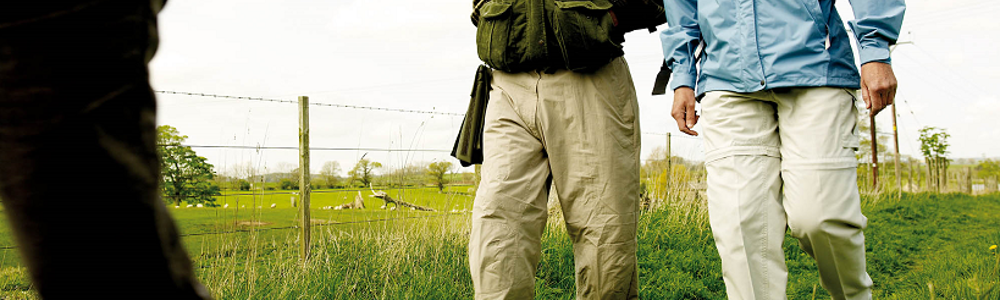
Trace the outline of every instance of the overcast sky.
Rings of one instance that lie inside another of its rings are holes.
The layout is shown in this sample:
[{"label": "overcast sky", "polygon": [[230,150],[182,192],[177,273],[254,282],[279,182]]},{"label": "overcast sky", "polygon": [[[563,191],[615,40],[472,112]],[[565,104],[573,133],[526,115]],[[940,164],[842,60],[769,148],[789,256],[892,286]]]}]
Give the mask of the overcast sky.
[{"label": "overcast sky", "polygon": [[[465,113],[476,65],[475,29],[469,20],[471,1],[443,0],[406,1],[308,0],[264,1],[170,0],[160,15],[160,48],[150,67],[153,86],[158,90],[295,100],[297,96],[309,96],[311,102],[345,104],[458,113]],[[1000,81],[1000,63],[995,52],[1000,46],[1000,21],[994,18],[1000,11],[1000,0],[957,0],[953,1],[909,0],[901,40],[914,42],[900,46],[893,54],[893,66],[899,82],[898,107],[901,152],[905,155],[919,155],[918,128],[925,126],[943,127],[951,134],[952,158],[1000,157],[1000,98],[994,88]],[[159,94],[159,123],[177,127],[191,145],[297,146],[297,106],[290,104]],[[311,141],[313,147],[353,147],[451,150],[462,117],[377,111],[315,106],[311,108]],[[653,79],[663,57],[658,35],[639,31],[626,35],[625,50],[639,97],[643,144],[643,158],[666,141],[662,133],[673,132],[673,153],[692,159],[703,158],[701,140],[682,137],[668,114],[672,97],[650,95]],[[298,163],[296,150],[195,149],[222,171],[247,161],[273,172]],[[439,152],[369,152],[366,156],[393,168],[410,163],[455,160]],[[311,168],[317,172],[325,161],[339,161],[346,172],[365,151],[313,151]],[[882,131],[891,132],[891,115],[884,112],[878,119]],[[854,18],[847,0],[836,4],[845,20]]]}]

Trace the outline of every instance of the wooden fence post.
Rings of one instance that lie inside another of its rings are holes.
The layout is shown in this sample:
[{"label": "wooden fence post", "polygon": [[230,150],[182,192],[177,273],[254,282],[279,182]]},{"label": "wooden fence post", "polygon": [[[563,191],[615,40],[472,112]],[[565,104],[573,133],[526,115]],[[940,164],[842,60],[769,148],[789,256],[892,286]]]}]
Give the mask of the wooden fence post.
[{"label": "wooden fence post", "polygon": [[670,132],[667,132],[666,143],[666,148],[667,170],[667,175],[666,186],[664,190],[669,196],[670,191],[670,187],[672,183],[672,154],[671,141],[672,137]]},{"label": "wooden fence post", "polygon": [[973,194],[972,183],[972,172],[970,167],[966,167],[966,192],[971,195]]},{"label": "wooden fence post", "polygon": [[300,157],[299,161],[300,179],[300,199],[299,212],[301,224],[301,234],[300,257],[301,261],[305,262],[308,258],[310,254],[311,226],[310,200],[311,188],[310,164],[309,141],[309,104],[307,96],[299,96],[299,151]]}]

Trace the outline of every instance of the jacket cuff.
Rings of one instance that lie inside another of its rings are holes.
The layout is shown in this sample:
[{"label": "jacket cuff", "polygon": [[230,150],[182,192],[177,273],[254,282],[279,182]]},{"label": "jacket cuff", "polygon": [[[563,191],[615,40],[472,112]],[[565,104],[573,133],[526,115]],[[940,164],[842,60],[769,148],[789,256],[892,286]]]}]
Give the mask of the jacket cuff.
[{"label": "jacket cuff", "polygon": [[686,86],[694,89],[696,86],[696,75],[690,72],[686,72],[675,70],[671,79],[669,87],[671,91],[675,90],[680,87]]},{"label": "jacket cuff", "polygon": [[862,65],[869,62],[876,62],[891,63],[891,60],[889,50],[888,43],[881,41],[867,41],[859,44],[859,54]]}]

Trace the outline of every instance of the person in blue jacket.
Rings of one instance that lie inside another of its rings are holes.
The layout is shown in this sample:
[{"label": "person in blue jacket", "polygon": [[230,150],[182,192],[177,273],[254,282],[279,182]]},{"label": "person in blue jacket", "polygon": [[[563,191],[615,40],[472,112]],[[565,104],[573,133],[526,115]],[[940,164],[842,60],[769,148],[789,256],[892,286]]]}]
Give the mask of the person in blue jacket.
[{"label": "person in blue jacket", "polygon": [[[823,287],[836,299],[870,299],[872,282],[866,271],[863,229],[867,222],[860,209],[860,198],[856,181],[856,151],[859,146],[855,90],[860,89],[868,113],[873,116],[893,102],[897,84],[890,63],[889,47],[897,41],[905,9],[904,0],[851,0],[856,19],[849,22],[852,31],[847,31],[832,0],[743,0],[723,1],[665,0],[669,28],[660,34],[666,61],[673,75],[674,104],[671,113],[682,133],[699,135],[693,128],[700,120],[705,143],[710,223],[722,263],[724,281],[729,299],[784,299],[787,281],[782,244],[786,226],[808,254],[816,260]],[[861,66],[860,77],[848,35],[856,37]],[[700,99],[702,115],[696,114],[696,99]]]}]

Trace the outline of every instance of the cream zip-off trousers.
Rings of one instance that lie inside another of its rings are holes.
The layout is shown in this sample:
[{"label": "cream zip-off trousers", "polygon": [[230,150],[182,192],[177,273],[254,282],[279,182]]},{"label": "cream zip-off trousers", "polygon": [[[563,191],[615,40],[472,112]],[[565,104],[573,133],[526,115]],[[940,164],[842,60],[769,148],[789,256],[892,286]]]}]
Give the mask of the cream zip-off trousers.
[{"label": "cream zip-off trousers", "polygon": [[638,215],[640,130],[634,86],[624,59],[618,58],[593,73],[575,73],[563,70],[550,74],[539,72],[508,73],[494,71],[484,133],[484,161],[480,186],[474,203],[469,250],[470,267],[477,299],[532,299],[534,295],[534,280],[540,257],[541,238],[547,217],[547,202],[550,185],[554,185],[574,248],[577,299],[637,299],[636,227]]},{"label": "cream zip-off trousers", "polygon": [[858,146],[857,113],[853,91],[840,88],[816,87],[776,89],[744,94],[718,91],[708,92],[702,101],[702,116],[708,176],[708,203],[711,226],[722,262],[723,275],[729,299],[786,299],[787,272],[782,245],[787,227],[806,252],[816,260],[822,286],[836,299],[870,299],[872,282],[866,271],[863,229],[867,222],[860,209],[860,199],[856,179],[857,160],[854,153]]}]

